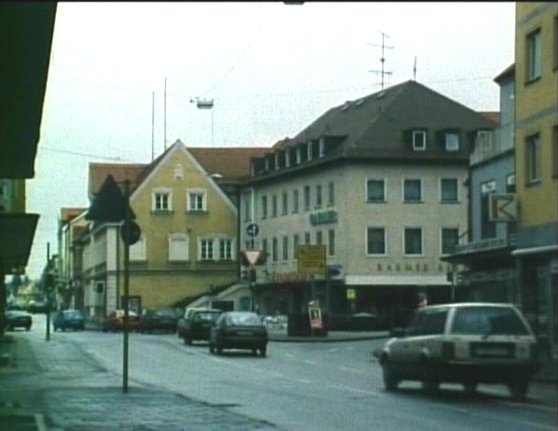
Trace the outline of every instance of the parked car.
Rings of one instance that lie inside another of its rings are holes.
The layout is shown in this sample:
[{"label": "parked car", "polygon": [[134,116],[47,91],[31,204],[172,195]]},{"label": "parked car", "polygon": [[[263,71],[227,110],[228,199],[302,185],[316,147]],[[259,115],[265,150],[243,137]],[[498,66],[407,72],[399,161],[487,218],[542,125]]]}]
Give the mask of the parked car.
[{"label": "parked car", "polygon": [[[104,332],[111,331],[116,332],[124,329],[124,309],[118,309],[108,314],[102,323],[102,331]],[[140,316],[132,310],[129,310],[128,323],[128,330],[138,331],[140,323]]]},{"label": "parked car", "polygon": [[191,309],[186,311],[181,323],[181,331],[184,344],[192,344],[193,341],[198,340],[209,340],[210,331],[213,324],[217,319],[221,315],[222,311],[217,309]]},{"label": "parked car", "polygon": [[27,331],[31,330],[33,318],[31,314],[25,311],[19,310],[9,310],[5,312],[5,328],[8,330],[13,330],[16,328],[23,328]]},{"label": "parked car", "polygon": [[46,313],[48,309],[48,305],[46,301],[47,300],[30,300],[28,304],[27,309],[29,313]]},{"label": "parked car", "polygon": [[66,310],[61,310],[56,313],[53,319],[53,325],[54,331],[59,330],[63,331],[67,329],[81,330],[85,330],[85,318],[83,314],[80,310],[74,309],[68,309]]},{"label": "parked car", "polygon": [[152,333],[154,331],[174,332],[176,330],[177,322],[177,316],[175,310],[172,308],[160,308],[162,309],[147,310],[141,315],[139,329],[140,332]]},{"label": "parked car", "polygon": [[177,334],[179,338],[184,338],[185,331],[189,321],[190,321],[193,314],[200,312],[204,312],[208,311],[219,314],[223,312],[218,309],[209,308],[205,307],[192,307],[190,308],[186,308],[182,317],[177,320]]},{"label": "parked car", "polygon": [[510,304],[478,303],[459,303],[445,305],[429,306],[417,312],[407,328],[393,331],[394,337],[375,353],[379,358],[383,371],[383,377],[386,390],[395,390],[402,380],[421,380],[424,389],[429,392],[435,392],[442,382],[462,383],[466,391],[473,392],[479,383],[500,383],[507,384],[513,399],[522,400],[526,398],[529,380],[537,367],[536,339],[525,318],[517,308]]},{"label": "parked car", "polygon": [[251,349],[253,354],[257,354],[258,350],[262,357],[266,356],[268,337],[268,332],[259,315],[253,312],[228,311],[221,314],[217,319],[211,329],[209,343],[209,352],[212,353],[222,354],[223,349]]}]

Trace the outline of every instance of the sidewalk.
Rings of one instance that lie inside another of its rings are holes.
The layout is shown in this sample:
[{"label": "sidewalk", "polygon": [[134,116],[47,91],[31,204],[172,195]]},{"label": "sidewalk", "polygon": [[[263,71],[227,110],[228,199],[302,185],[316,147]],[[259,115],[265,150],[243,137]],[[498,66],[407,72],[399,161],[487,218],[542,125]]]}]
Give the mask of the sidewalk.
[{"label": "sidewalk", "polygon": [[15,342],[8,347],[2,342],[0,353],[10,353],[11,359],[9,366],[0,367],[0,431],[114,431],[245,430],[268,430],[277,429],[271,424],[228,411],[226,406],[212,405],[153,387],[129,382],[128,393],[123,394],[121,378],[102,369],[74,344],[59,339],[48,342],[14,334]]}]

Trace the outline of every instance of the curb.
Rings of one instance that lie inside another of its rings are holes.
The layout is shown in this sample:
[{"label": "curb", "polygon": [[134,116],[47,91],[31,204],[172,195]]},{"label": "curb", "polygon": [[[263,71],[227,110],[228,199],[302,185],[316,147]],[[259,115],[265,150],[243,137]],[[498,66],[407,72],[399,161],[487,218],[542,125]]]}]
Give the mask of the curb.
[{"label": "curb", "polygon": [[303,343],[308,342],[312,343],[319,342],[325,343],[330,342],[343,342],[358,341],[380,339],[385,339],[389,338],[389,335],[377,334],[379,335],[364,335],[360,336],[337,338],[327,337],[318,337],[306,336],[308,337],[294,336],[291,337],[287,336],[282,336],[276,337],[270,336],[268,341],[279,342],[286,342]]}]

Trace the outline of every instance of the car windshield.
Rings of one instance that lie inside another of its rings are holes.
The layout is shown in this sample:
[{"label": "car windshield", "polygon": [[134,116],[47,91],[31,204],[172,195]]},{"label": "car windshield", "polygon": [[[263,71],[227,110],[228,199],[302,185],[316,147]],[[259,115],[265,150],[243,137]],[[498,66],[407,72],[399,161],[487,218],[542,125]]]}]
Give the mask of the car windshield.
[{"label": "car windshield", "polygon": [[242,326],[246,326],[261,325],[261,320],[259,316],[253,313],[235,313],[233,314],[229,314],[227,319],[228,319],[229,324],[234,325]]},{"label": "car windshield", "polygon": [[82,316],[81,312],[77,310],[67,310],[63,312],[63,316],[66,318],[81,318]]},{"label": "car windshield", "polygon": [[456,310],[456,312],[451,333],[456,334],[481,335],[528,335],[528,330],[513,309],[501,307],[464,307]]},{"label": "car windshield", "polygon": [[155,315],[159,317],[174,318],[175,316],[175,312],[171,309],[160,309],[162,310],[157,310],[155,313]]}]

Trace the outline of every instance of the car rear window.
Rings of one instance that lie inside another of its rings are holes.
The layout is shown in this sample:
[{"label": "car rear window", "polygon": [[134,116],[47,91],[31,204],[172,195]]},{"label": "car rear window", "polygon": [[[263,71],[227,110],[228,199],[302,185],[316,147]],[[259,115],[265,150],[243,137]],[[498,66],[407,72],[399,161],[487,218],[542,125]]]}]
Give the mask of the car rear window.
[{"label": "car rear window", "polygon": [[195,321],[214,321],[219,315],[219,313],[213,312],[202,312],[194,314],[193,319]]},{"label": "car rear window", "polygon": [[240,313],[238,314],[230,314],[228,317],[229,323],[233,325],[245,326],[249,326],[256,325],[254,326],[262,325],[261,319],[258,315],[250,313]]},{"label": "car rear window", "polygon": [[453,334],[482,335],[528,335],[529,333],[524,324],[514,311],[513,309],[500,307],[464,307],[456,310],[456,312],[451,332]]}]

